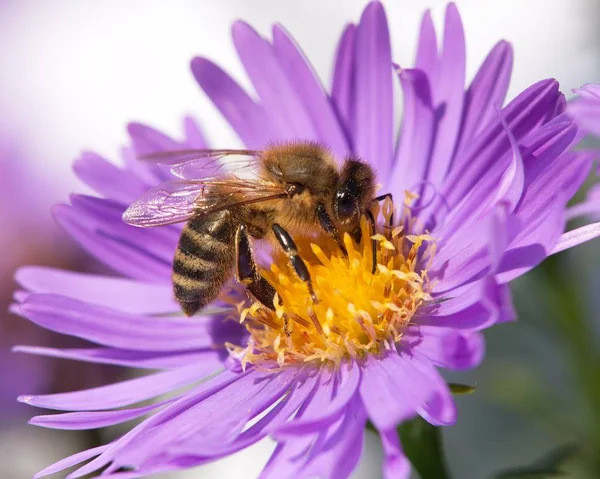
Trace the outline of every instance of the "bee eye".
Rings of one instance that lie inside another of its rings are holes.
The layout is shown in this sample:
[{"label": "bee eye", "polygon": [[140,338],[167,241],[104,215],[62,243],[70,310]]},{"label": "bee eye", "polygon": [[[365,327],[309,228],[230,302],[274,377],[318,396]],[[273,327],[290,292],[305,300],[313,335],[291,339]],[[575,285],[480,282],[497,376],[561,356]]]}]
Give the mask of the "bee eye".
[{"label": "bee eye", "polygon": [[346,220],[352,217],[356,212],[356,203],[355,199],[348,190],[339,190],[336,195],[336,209],[337,215],[340,220]]}]

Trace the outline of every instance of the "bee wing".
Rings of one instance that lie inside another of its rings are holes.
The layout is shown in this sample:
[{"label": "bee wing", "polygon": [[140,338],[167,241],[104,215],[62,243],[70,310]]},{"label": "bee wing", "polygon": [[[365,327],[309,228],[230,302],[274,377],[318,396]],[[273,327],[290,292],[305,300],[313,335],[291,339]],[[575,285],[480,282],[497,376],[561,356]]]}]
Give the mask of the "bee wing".
[{"label": "bee wing", "polygon": [[280,185],[255,180],[253,181],[234,179],[174,180],[165,182],[150,190],[128,207],[123,216],[123,220],[130,225],[142,227],[149,227],[172,224],[189,220],[190,218],[208,214],[240,205],[256,203],[286,197],[286,192]]},{"label": "bee wing", "polygon": [[196,149],[194,150],[178,150],[158,152],[140,156],[140,159],[163,165],[169,166],[172,173],[176,176],[183,179],[206,178],[221,176],[228,173],[235,173],[238,177],[254,176],[258,165],[256,157],[260,152],[256,150],[230,149]]}]

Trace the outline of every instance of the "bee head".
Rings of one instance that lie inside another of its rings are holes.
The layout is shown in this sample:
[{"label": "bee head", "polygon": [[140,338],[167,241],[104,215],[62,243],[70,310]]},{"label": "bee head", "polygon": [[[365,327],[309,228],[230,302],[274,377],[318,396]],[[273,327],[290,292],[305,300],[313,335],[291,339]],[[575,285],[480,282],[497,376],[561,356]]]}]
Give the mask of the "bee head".
[{"label": "bee head", "polygon": [[370,166],[353,158],[349,158],[345,162],[340,175],[340,183],[334,199],[334,212],[338,221],[348,230],[359,225],[361,215],[365,213],[371,205],[375,190],[375,178],[374,173]]}]

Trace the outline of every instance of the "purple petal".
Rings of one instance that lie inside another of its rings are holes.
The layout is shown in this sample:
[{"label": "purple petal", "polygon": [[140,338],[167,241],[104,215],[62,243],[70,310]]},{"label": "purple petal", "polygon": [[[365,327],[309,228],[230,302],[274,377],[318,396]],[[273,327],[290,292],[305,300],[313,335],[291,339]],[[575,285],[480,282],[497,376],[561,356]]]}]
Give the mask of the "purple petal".
[{"label": "purple petal", "polygon": [[583,98],[590,99],[600,99],[600,84],[587,84],[582,87],[578,89],[573,89],[573,92],[577,94]]},{"label": "purple petal", "polygon": [[176,141],[159,131],[149,126],[138,123],[131,123],[126,127],[133,143],[134,148],[137,155],[145,155],[162,151],[177,150],[182,148],[182,143]]},{"label": "purple petal", "polygon": [[270,120],[261,106],[257,105],[239,85],[217,65],[206,59],[199,57],[192,59],[191,68],[197,82],[235,131],[247,147],[253,149],[258,149],[263,147],[276,136],[276,130],[269,124]]},{"label": "purple petal", "polygon": [[147,187],[144,181],[133,173],[133,172],[121,169],[108,161],[99,155],[91,152],[85,152],[73,164],[73,169],[78,178],[103,197],[110,198],[121,203],[126,204],[132,202],[135,198],[143,193]]},{"label": "purple petal", "polygon": [[355,87],[353,113],[354,152],[377,168],[380,175],[384,175],[389,169],[392,160],[393,126],[393,104],[391,51],[388,26],[383,6],[380,2],[372,2],[365,8],[356,31],[355,72]]},{"label": "purple petal", "polygon": [[311,119],[319,138],[334,154],[340,160],[350,152],[344,133],[326,94],[314,71],[303,53],[283,27],[276,25],[273,29],[273,48],[283,70],[287,75],[291,84],[294,88]]},{"label": "purple petal", "polygon": [[440,186],[450,166],[461,124],[465,83],[465,74],[466,54],[464,33],[459,13],[454,4],[449,4],[446,10],[443,49],[439,61],[437,81],[432,84],[432,94],[434,104],[441,113],[436,132],[436,140],[428,167],[427,178],[436,188]]},{"label": "purple petal", "polygon": [[[63,334],[79,337],[106,346],[141,351],[159,351],[170,352],[206,348],[222,345],[226,339],[235,340],[235,333],[241,329],[236,323],[211,318],[155,317],[130,314],[102,306],[84,302],[58,295],[46,294],[37,294],[29,297],[20,307],[21,314],[42,327]],[[230,337],[231,326],[234,336]]]},{"label": "purple petal", "polygon": [[430,156],[435,127],[435,119],[433,107],[431,101],[430,85],[427,76],[420,70],[399,70],[399,76],[404,95],[404,111],[401,131],[395,154],[395,160],[392,172],[389,179],[385,179],[388,191],[401,192],[405,189],[412,191],[419,191],[426,172],[427,163]]},{"label": "purple petal", "polygon": [[412,326],[405,333],[401,344],[410,344],[410,347],[427,357],[434,364],[441,367],[457,370],[464,370],[473,368],[479,365],[484,356],[485,344],[483,334],[473,331],[459,331],[449,328],[430,326]]},{"label": "purple petal", "polygon": [[[175,417],[182,411],[184,411],[193,405],[243,377],[250,372],[238,374],[225,370],[214,378],[205,382],[173,403],[144,421],[132,429],[126,434],[113,443],[97,458],[68,475],[66,479],[76,479],[91,473],[105,466],[121,453],[123,449],[154,426]],[[112,472],[109,467],[104,473]]]},{"label": "purple petal", "polygon": [[[453,168],[446,179],[441,193],[446,203],[452,206],[464,197],[482,177],[488,174],[491,165],[510,152],[510,143],[503,132],[501,123],[499,119],[492,121],[464,150],[464,167]],[[508,127],[519,143],[531,132],[538,128],[541,123],[545,121],[549,110],[553,109],[561,95],[559,91],[557,82],[553,80],[545,80],[532,85],[513,100],[507,107],[502,110],[502,116],[506,119]]]},{"label": "purple petal", "polygon": [[272,434],[277,437],[282,437],[309,432],[316,432],[340,417],[355,394],[361,379],[360,368],[353,362],[347,369],[344,365],[334,373],[329,371],[321,373],[321,382],[318,387],[315,394],[310,400],[302,417],[289,422],[274,430]]},{"label": "purple petal", "polygon": [[234,44],[245,69],[253,84],[265,108],[278,132],[278,137],[270,140],[295,140],[299,139],[310,140],[318,140],[318,133],[294,88],[278,60],[271,45],[257,34],[248,24],[239,21],[234,24],[232,31]]},{"label": "purple petal", "polygon": [[349,405],[345,415],[340,420],[339,425],[335,424],[317,438],[306,463],[300,473],[300,477],[324,477],[334,479],[347,479],[358,463],[363,447],[363,441],[366,419],[366,414],[357,396]]},{"label": "purple petal", "polygon": [[500,108],[504,103],[509,84],[513,63],[513,51],[511,45],[505,41],[500,41],[490,52],[483,63],[465,94],[464,103],[464,110],[460,135],[460,140],[454,160],[453,167],[462,164],[464,157],[461,153],[469,141],[479,133],[495,118],[496,108]]},{"label": "purple petal", "polygon": [[35,406],[56,410],[81,411],[106,410],[125,406],[146,400],[198,381],[203,377],[196,364],[185,367],[149,375],[109,385],[74,392],[43,395],[22,396],[17,399],[21,402]]},{"label": "purple petal", "polygon": [[437,37],[430,10],[426,10],[423,16],[421,24],[418,45],[418,49],[416,57],[416,68],[423,71],[433,83],[437,83],[438,73],[438,52]]},{"label": "purple petal", "polygon": [[421,357],[417,352],[412,351],[409,360],[420,373],[428,379],[430,391],[426,400],[417,410],[420,415],[427,421],[432,424],[438,426],[455,424],[457,417],[457,411],[455,403],[446,381],[441,377],[436,369],[425,357]]},{"label": "purple petal", "polygon": [[170,400],[159,403],[141,407],[122,410],[110,411],[77,412],[37,416],[32,418],[29,422],[29,424],[47,428],[69,430],[84,430],[101,428],[123,423],[145,415],[173,401],[174,400]]},{"label": "purple petal", "polygon": [[505,202],[508,212],[514,211],[523,193],[525,178],[523,159],[519,147],[513,134],[509,129],[505,119],[501,116],[501,124],[509,140],[512,151],[512,159],[502,176],[496,197],[497,202]]},{"label": "purple petal", "polygon": [[212,371],[222,369],[225,357],[225,350],[208,349],[204,350],[179,352],[168,352],[164,353],[124,350],[120,349],[104,348],[66,349],[49,348],[33,346],[14,346],[13,352],[96,363],[97,364],[108,364],[147,369],[171,369],[193,364],[202,364],[201,370],[208,374]]},{"label": "purple petal", "polygon": [[141,464],[156,455],[167,454],[210,456],[221,451],[224,445],[233,443],[250,420],[273,405],[291,389],[294,379],[299,372],[299,368],[285,368],[278,372],[259,372],[255,370],[240,378],[235,382],[198,402],[169,420],[157,425],[145,435],[130,445],[127,451],[121,452],[119,460],[124,464]]},{"label": "purple petal", "polygon": [[80,452],[63,459],[35,474],[34,479],[38,479],[45,476],[57,473],[98,455],[105,451],[110,445],[103,445]]},{"label": "purple petal", "polygon": [[565,233],[560,237],[558,242],[550,254],[555,254],[583,243],[591,240],[600,236],[600,223],[593,223]]},{"label": "purple petal", "polygon": [[189,148],[196,149],[203,149],[208,148],[208,143],[204,134],[195,120],[192,117],[188,116],[184,118],[184,128],[186,143]]},{"label": "purple petal", "polygon": [[[79,244],[91,254],[110,267],[126,276],[148,281],[168,282],[171,274],[171,264],[155,255],[144,243],[132,243],[124,239],[113,238],[105,233],[101,234],[91,222],[89,218],[87,218],[74,208],[66,205],[56,205],[53,210],[55,219],[67,233],[71,235]],[[133,228],[123,223],[123,227]],[[154,234],[150,234],[147,238],[152,238]]]},{"label": "purple petal", "polygon": [[586,95],[570,103],[567,110],[570,116],[574,118],[580,128],[587,132],[588,132],[597,136],[600,135],[600,97]]},{"label": "purple petal", "polygon": [[67,271],[46,267],[24,266],[16,272],[15,279],[22,287],[33,293],[51,293],[68,296],[75,299],[98,304],[125,312],[136,314],[160,314],[177,312],[181,309],[174,300],[171,286],[164,284],[149,283],[121,278]]},{"label": "purple petal", "polygon": [[356,396],[347,409],[346,414],[318,434],[296,437],[279,445],[261,475],[259,479],[267,479],[283,477],[325,477],[335,479],[346,479],[354,469],[361,455],[363,440],[364,428],[366,420],[365,412]]},{"label": "purple petal", "polygon": [[344,30],[336,51],[333,77],[331,91],[331,101],[337,113],[339,120],[344,127],[346,134],[350,136],[353,113],[353,97],[355,76],[354,71],[355,44],[356,26],[353,24],[348,24]]},{"label": "purple petal", "polygon": [[[429,395],[429,387],[427,383],[427,378],[420,374],[410,362],[394,352],[388,352],[385,356],[377,358],[372,356],[367,357],[364,367],[359,391],[369,418],[378,429],[386,429],[395,428],[399,423],[416,415],[416,411],[427,399]],[[410,384],[410,388],[405,387]]]},{"label": "purple petal", "polygon": [[380,430],[379,434],[381,438],[385,456],[383,471],[384,479],[409,479],[411,471],[411,464],[403,453],[396,428],[386,430]]}]

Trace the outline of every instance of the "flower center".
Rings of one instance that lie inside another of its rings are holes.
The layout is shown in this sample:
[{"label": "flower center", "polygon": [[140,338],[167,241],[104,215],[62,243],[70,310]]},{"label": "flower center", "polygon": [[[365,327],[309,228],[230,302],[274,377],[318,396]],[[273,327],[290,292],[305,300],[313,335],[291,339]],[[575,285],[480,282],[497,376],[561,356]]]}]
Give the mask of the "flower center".
[{"label": "flower center", "polygon": [[[345,358],[376,354],[388,345],[399,341],[406,327],[421,304],[431,299],[431,288],[424,265],[431,260],[436,246],[429,235],[406,235],[403,226],[389,226],[393,210],[392,201],[386,200],[382,210],[376,212],[375,218],[382,218],[373,236],[370,223],[364,217],[361,222],[362,240],[356,244],[347,234],[343,239],[349,256],[344,256],[333,240],[327,237],[297,238],[298,251],[308,267],[318,302],[313,301],[304,282],[297,276],[284,254],[275,252],[271,269],[260,271],[277,291],[275,312],[255,301],[248,307],[239,306],[240,319],[251,335],[246,349],[235,348],[242,356],[242,366],[276,360],[280,366],[292,363],[313,362],[338,364]],[[373,273],[373,239],[376,246],[376,265]],[[405,214],[401,224],[409,225]]]}]

